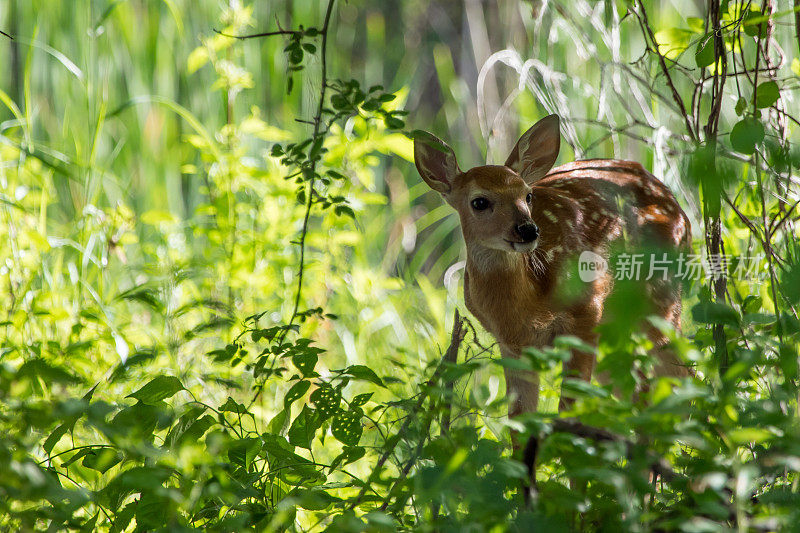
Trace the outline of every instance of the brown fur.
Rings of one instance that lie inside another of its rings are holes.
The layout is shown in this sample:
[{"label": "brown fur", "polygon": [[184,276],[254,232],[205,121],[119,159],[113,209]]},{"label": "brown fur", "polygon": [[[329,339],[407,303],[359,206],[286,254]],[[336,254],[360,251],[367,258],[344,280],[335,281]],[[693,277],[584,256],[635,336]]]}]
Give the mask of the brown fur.
[{"label": "brown fur", "polygon": [[[667,187],[636,162],[614,160],[586,160],[566,164],[547,172],[558,152],[558,121],[551,116],[538,123],[522,137],[505,166],[488,165],[461,172],[449,147],[438,139],[415,142],[415,156],[421,175],[459,212],[467,253],[464,293],[467,307],[499,343],[503,357],[519,357],[525,347],[546,347],[559,335],[573,335],[591,345],[597,342],[596,326],[602,322],[605,300],[614,288],[610,271],[567,297],[562,289],[569,269],[582,251],[591,250],[608,260],[609,248],[617,241],[651,242],[668,249],[687,248],[691,240],[689,220]],[[538,400],[538,376],[515,370],[506,372],[511,416],[537,409]],[[657,313],[679,329],[681,304],[679,287],[668,281],[650,283],[650,295]],[[662,348],[668,340],[653,327],[646,331],[656,347],[656,371],[661,375],[684,376],[688,373],[672,353]],[[589,381],[595,366],[594,355],[576,351],[564,370]],[[533,244],[519,240],[515,227],[533,221],[540,231]],[[471,203],[478,197],[486,200],[491,208],[477,211]],[[431,142],[441,143],[434,152],[426,148]]]}]

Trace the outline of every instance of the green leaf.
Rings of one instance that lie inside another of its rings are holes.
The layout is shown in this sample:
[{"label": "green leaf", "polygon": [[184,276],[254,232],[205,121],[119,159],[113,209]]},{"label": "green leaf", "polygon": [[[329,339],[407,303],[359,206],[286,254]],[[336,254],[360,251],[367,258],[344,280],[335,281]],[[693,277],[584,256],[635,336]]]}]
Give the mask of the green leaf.
[{"label": "green leaf", "polygon": [[370,392],[371,393],[366,393],[360,394],[354,397],[350,404],[351,408],[354,407],[360,407],[367,403],[374,393]]},{"label": "green leaf", "polygon": [[348,411],[340,411],[333,419],[331,426],[331,432],[336,439],[348,446],[356,446],[360,439],[363,431],[363,427],[361,421],[363,414],[360,408],[356,408]]},{"label": "green leaf", "polygon": [[324,420],[338,412],[342,397],[340,391],[334,388],[329,384],[326,383],[319,386],[310,396],[310,400],[315,406],[319,416]]},{"label": "green leaf", "polygon": [[170,420],[165,411],[168,407],[166,403],[161,402],[153,405],[146,404],[140,401],[132,406],[127,407],[118,412],[112,420],[109,429],[112,434],[120,434],[147,440],[151,441],[153,437],[153,433],[157,427],[164,427]]},{"label": "green leaf", "polygon": [[703,68],[714,64],[715,60],[714,38],[705,38],[697,44],[695,55],[695,60],[698,68]]},{"label": "green leaf", "polygon": [[780,96],[780,90],[778,84],[774,81],[768,81],[758,85],[756,96],[756,108],[766,108],[770,107],[776,103]]},{"label": "green leaf", "polygon": [[692,316],[695,321],[706,324],[711,324],[720,323],[735,327],[739,325],[739,317],[735,310],[725,304],[716,302],[702,301],[695,305],[692,309]]},{"label": "green leaf", "polygon": [[742,97],[740,97],[737,101],[735,108],[735,111],[737,115],[742,116],[747,108],[748,104],[746,99]]},{"label": "green leaf", "polygon": [[306,405],[301,412],[295,419],[288,432],[288,438],[290,443],[303,448],[310,449],[313,438],[317,430],[321,426],[321,421],[313,409]]},{"label": "green leaf", "polygon": [[353,365],[344,369],[343,373],[351,376],[356,379],[371,382],[381,387],[385,387],[382,381],[375,373],[372,369],[364,365]]},{"label": "green leaf", "polygon": [[104,473],[114,466],[120,463],[124,457],[115,450],[108,448],[102,448],[104,449],[90,450],[83,458],[82,465],[88,468]]},{"label": "green leaf", "polygon": [[242,414],[248,411],[243,404],[236,402],[233,398],[229,396],[227,400],[218,410],[222,412],[232,412]]},{"label": "green leaf", "polygon": [[669,28],[655,33],[655,40],[657,44],[659,53],[669,59],[677,59],[681,54],[689,45],[691,40],[694,35],[691,31],[679,28]]},{"label": "green leaf", "polygon": [[340,465],[343,466],[349,464],[358,460],[365,455],[365,448],[358,446],[345,446],[340,455],[335,458],[331,466],[333,470]]},{"label": "green leaf", "polygon": [[764,127],[758,119],[752,117],[748,117],[739,121],[733,128],[730,135],[731,144],[734,149],[745,154],[750,154],[754,153],[756,145],[763,141],[765,134]]},{"label": "green leaf", "polygon": [[298,506],[306,510],[321,511],[327,508],[332,504],[341,500],[332,496],[326,492],[322,490],[314,488],[314,489],[305,490],[298,492],[299,499]]},{"label": "green leaf", "polygon": [[[85,412],[85,409],[66,419],[66,421],[55,428],[53,432],[47,438],[43,445],[43,449],[49,454],[58,442],[67,432],[72,430],[79,419]],[[81,399],[85,401],[87,406],[92,397],[97,385],[94,385]]]},{"label": "green leaf", "polygon": [[292,361],[296,368],[305,376],[311,375],[314,371],[318,358],[317,352],[314,348],[310,350],[303,350],[298,353],[295,353],[292,357]]},{"label": "green leaf", "polygon": [[147,490],[156,490],[162,487],[163,483],[170,477],[172,470],[164,467],[152,466],[137,466],[120,473],[99,492],[98,496],[101,503],[105,503],[106,507],[115,509],[119,507],[130,494]]},{"label": "green leaf", "polygon": [[732,430],[728,433],[728,437],[735,443],[740,445],[750,443],[759,444],[769,440],[770,440],[776,436],[771,432],[765,429],[753,427],[746,427],[742,428],[737,428]]},{"label": "green leaf", "polygon": [[163,400],[171,397],[178,392],[185,389],[178,378],[171,376],[158,376],[141,388],[126,397],[136,399],[146,404],[153,405]]},{"label": "green leaf", "polygon": [[565,394],[569,397],[586,397],[603,398],[608,397],[608,392],[604,389],[595,385],[579,379],[569,378],[565,378],[562,382],[562,393]]},{"label": "green leaf", "polygon": [[231,462],[249,468],[253,461],[258,455],[262,447],[262,440],[256,437],[251,438],[246,438],[237,440],[230,444],[228,450],[228,457]]},{"label": "green leaf", "polygon": [[17,377],[25,377],[33,379],[39,378],[46,383],[78,384],[82,382],[81,378],[61,366],[53,364],[42,358],[35,358],[24,362],[19,368],[17,372]]},{"label": "green leaf", "polygon": [[305,380],[301,380],[294,384],[287,392],[284,398],[284,408],[287,409],[292,403],[305,395],[309,388],[312,382]]}]

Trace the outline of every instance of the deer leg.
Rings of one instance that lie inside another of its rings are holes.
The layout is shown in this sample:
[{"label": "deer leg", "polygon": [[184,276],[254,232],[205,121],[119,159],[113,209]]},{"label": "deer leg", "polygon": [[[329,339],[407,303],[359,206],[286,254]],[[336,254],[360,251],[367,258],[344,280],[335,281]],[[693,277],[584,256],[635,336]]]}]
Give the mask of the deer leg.
[{"label": "deer leg", "polygon": [[[537,372],[505,368],[504,372],[506,381],[508,403],[508,415],[510,419],[527,412],[535,413],[538,407],[539,389],[539,377]],[[523,483],[522,489],[525,500],[527,501],[531,492],[531,487],[535,487],[535,473],[534,469],[536,446],[536,439],[530,439],[528,443],[521,442],[519,432],[512,430],[511,435],[513,454],[516,458],[520,456],[520,450],[524,449],[521,458],[528,470],[529,479],[527,483]],[[501,344],[500,349],[503,358],[519,358],[519,352]]]},{"label": "deer leg", "polygon": [[[593,373],[596,361],[595,354],[581,351],[573,348],[570,360],[564,363],[562,374],[564,378],[577,378],[589,382]],[[572,406],[574,400],[570,398],[566,398],[562,392],[559,404],[559,411],[562,411]],[[581,335],[578,337],[587,344],[592,345],[596,345],[597,341],[597,335],[593,333]]]},{"label": "deer leg", "polygon": [[[509,399],[509,418],[515,417],[523,413],[530,412],[536,412],[538,407],[539,387],[539,378],[538,373],[531,371],[526,371],[506,368],[504,371],[507,389],[507,395]],[[500,349],[502,357],[515,359],[520,357],[520,353],[504,345],[500,345]]]}]

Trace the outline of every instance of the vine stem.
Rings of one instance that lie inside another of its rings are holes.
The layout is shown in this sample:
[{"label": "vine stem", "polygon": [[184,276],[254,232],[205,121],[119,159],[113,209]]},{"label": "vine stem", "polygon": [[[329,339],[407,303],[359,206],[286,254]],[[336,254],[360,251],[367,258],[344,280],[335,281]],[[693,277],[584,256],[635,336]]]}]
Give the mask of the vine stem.
[{"label": "vine stem", "polygon": [[[288,324],[282,331],[278,344],[282,344],[297,319],[302,294],[305,266],[306,238],[308,233],[310,216],[314,201],[316,170],[318,158],[312,158],[308,172],[310,176],[306,190],[306,204],[300,236],[298,243],[300,255],[297,285],[295,293],[293,308]],[[327,77],[327,46],[329,25],[335,0],[328,0],[323,26],[320,32],[321,36],[321,83],[319,99],[316,113],[312,120],[314,125],[312,146],[316,143],[319,136],[322,123],[322,116],[326,94],[328,88]],[[258,386],[250,403],[251,407],[263,391],[263,382]],[[295,32],[281,31],[283,32],[269,32],[264,36]]]}]

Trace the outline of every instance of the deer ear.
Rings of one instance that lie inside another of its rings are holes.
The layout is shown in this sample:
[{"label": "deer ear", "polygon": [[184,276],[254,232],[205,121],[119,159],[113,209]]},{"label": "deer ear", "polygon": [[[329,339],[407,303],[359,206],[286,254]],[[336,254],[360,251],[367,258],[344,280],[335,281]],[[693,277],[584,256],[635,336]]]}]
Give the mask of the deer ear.
[{"label": "deer ear", "polygon": [[454,151],[445,143],[435,136],[427,132],[417,131],[414,136],[414,156],[416,166],[421,176],[430,187],[441,194],[446,195],[451,191],[453,179],[461,172],[458,166]]},{"label": "deer ear", "polygon": [[504,164],[519,174],[527,184],[531,185],[545,176],[557,159],[560,146],[559,116],[554,114],[543,118],[523,134]]}]

